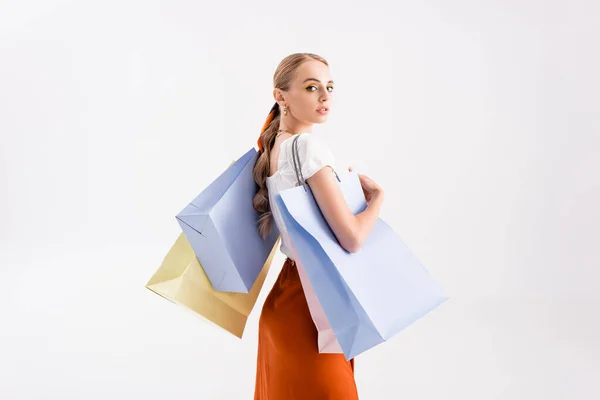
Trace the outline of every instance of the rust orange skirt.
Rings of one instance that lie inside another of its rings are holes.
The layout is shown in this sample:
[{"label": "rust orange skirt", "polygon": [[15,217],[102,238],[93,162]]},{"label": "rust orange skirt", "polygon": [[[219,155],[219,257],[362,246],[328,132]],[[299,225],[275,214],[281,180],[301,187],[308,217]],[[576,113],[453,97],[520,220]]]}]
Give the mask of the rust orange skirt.
[{"label": "rust orange skirt", "polygon": [[354,378],[354,359],[347,361],[342,354],[319,354],[317,344],[317,331],[311,318],[296,266],[292,260],[287,258],[278,277],[263,306],[259,322],[257,369],[254,400],[353,400],[358,399],[357,387]]}]

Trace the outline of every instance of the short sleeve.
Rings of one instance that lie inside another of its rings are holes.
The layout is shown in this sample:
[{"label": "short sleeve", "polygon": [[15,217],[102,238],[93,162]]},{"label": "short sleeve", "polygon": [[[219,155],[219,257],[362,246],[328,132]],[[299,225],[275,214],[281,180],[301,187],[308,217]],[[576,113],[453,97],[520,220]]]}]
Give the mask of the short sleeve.
[{"label": "short sleeve", "polygon": [[[318,137],[311,133],[300,134],[298,138],[297,148],[300,161],[302,175],[305,181],[325,166],[329,166],[333,169],[335,169],[335,159],[327,144]],[[290,161],[293,168],[292,151],[292,147],[289,150]]]}]

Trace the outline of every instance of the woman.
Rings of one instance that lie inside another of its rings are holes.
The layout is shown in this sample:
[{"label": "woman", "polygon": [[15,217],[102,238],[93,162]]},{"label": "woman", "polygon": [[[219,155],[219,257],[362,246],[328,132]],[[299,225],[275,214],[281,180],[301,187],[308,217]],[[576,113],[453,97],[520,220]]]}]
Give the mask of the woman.
[{"label": "woman", "polygon": [[274,96],[276,101],[263,127],[258,143],[261,154],[254,168],[254,178],[260,189],[254,197],[254,207],[260,214],[259,231],[265,238],[271,228],[271,216],[281,232],[281,251],[287,256],[277,280],[266,299],[260,317],[255,400],[308,400],[333,399],[348,400],[359,399],[354,378],[354,360],[347,361],[342,354],[320,354],[317,345],[317,332],[310,314],[290,248],[290,241],[273,197],[280,191],[297,185],[292,156],[292,137],[299,135],[297,148],[302,172],[325,218],[341,245],[350,252],[358,251],[377,220],[384,196],[382,188],[366,176],[358,174],[369,206],[356,216],[349,210],[333,173],[335,161],[327,146],[311,133],[312,124],[325,122],[331,106],[333,85],[328,64],[323,58],[311,53],[295,53],[282,60],[274,75]]}]

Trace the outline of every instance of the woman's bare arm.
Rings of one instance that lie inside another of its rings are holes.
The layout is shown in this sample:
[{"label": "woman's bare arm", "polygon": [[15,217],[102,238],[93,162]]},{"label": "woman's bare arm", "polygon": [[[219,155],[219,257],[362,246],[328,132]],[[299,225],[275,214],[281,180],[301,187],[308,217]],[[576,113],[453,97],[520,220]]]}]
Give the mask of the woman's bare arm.
[{"label": "woman's bare arm", "polygon": [[331,167],[325,166],[305,181],[310,185],[316,201],[328,223],[342,247],[352,253],[359,251],[363,243],[373,228],[379,215],[384,196],[383,191],[381,190],[374,192],[366,209],[360,213],[354,215],[349,208],[344,198],[341,190],[332,171]]}]

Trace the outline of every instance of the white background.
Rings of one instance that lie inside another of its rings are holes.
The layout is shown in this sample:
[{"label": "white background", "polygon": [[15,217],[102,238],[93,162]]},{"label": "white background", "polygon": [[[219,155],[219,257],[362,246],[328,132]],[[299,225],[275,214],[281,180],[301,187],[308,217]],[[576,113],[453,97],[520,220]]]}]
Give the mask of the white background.
[{"label": "white background", "polygon": [[380,183],[387,192],[381,216],[392,225],[452,299],[386,343],[356,358],[356,378],[361,399],[598,399],[600,395],[599,249],[600,235],[600,61],[598,47],[600,8],[595,1],[447,1],[393,2],[273,1],[269,2],[131,1],[39,1],[0,1],[0,399],[252,399],[254,387],[258,314],[284,259],[279,252],[242,341],[144,288],[181,230],[173,216],[235,159],[253,146],[272,103],[272,76],[279,61],[293,52],[314,52],[328,59],[336,86],[329,122],[313,129],[330,144],[341,169],[350,165]]}]

